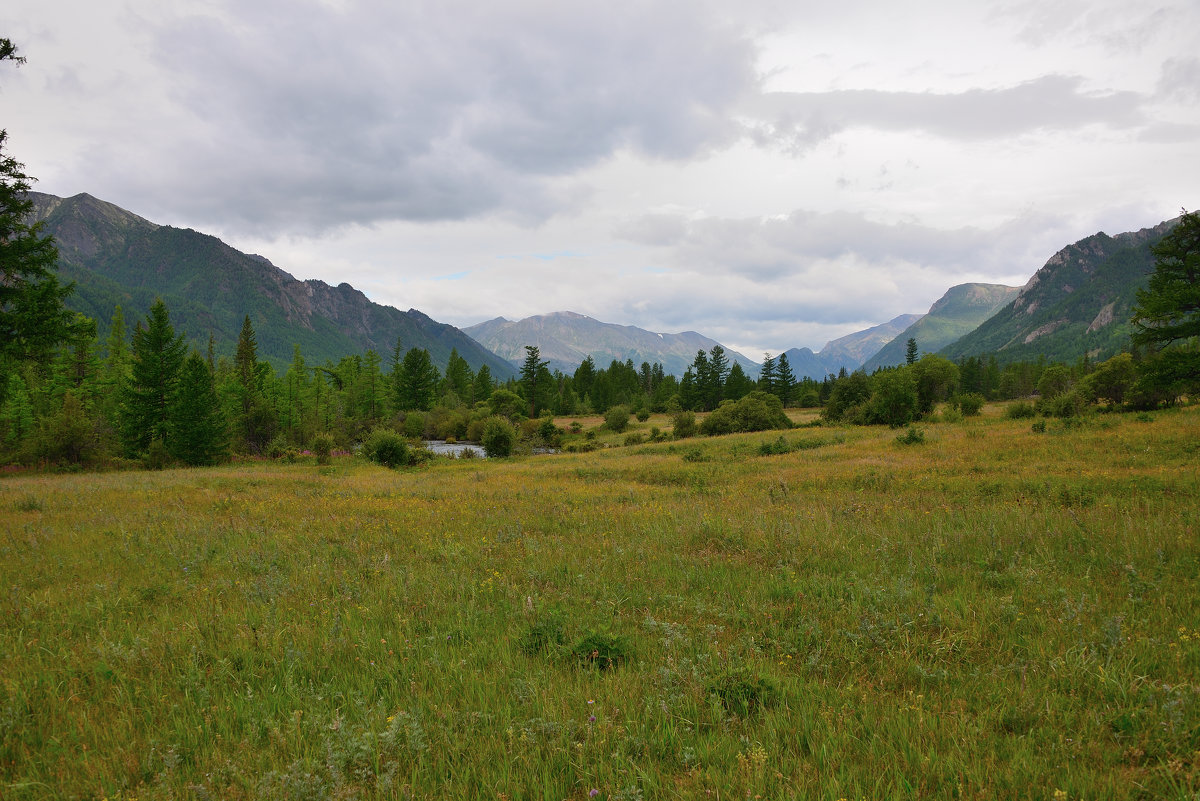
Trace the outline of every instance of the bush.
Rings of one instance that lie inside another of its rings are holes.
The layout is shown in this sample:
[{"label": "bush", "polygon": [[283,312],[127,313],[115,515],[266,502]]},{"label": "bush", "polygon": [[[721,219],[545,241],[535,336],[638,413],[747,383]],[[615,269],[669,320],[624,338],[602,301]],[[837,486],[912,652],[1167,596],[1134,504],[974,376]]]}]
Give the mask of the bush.
[{"label": "bush", "polygon": [[923,430],[910,425],[904,434],[896,437],[896,442],[900,444],[907,445],[921,444],[925,442],[925,435]]},{"label": "bush", "polygon": [[782,402],[775,395],[755,390],[737,401],[727,400],[722,402],[719,407],[708,415],[700,427],[702,433],[709,435],[791,428],[791,422],[784,412]]},{"label": "bush", "polygon": [[557,652],[565,646],[565,635],[562,621],[558,615],[552,615],[547,618],[533,623],[520,639],[519,646],[524,653],[531,656],[547,652]]},{"label": "bush", "polygon": [[631,658],[632,652],[630,647],[623,638],[603,633],[591,632],[575,643],[570,650],[578,666],[604,671],[619,666]]},{"label": "bush", "polygon": [[364,456],[375,463],[391,468],[395,468],[409,464],[410,460],[409,446],[406,440],[394,431],[381,427],[374,430],[364,443],[362,451]]},{"label": "bush", "polygon": [[556,426],[552,417],[546,416],[541,419],[537,431],[537,435],[542,442],[548,446],[557,446],[561,441],[561,433],[558,427]]},{"label": "bush", "polygon": [[776,440],[761,443],[759,447],[759,455],[765,456],[778,455],[783,455],[789,453],[794,449],[781,434]]},{"label": "bush", "polygon": [[641,444],[645,442],[645,436],[639,432],[631,432],[626,434],[624,441],[624,446],[632,446]]},{"label": "bush", "polygon": [[628,426],[630,417],[630,412],[627,406],[616,406],[609,409],[605,414],[605,426],[615,433],[623,433]]},{"label": "bush", "polygon": [[511,455],[517,439],[516,431],[506,418],[498,416],[492,416],[485,422],[481,437],[481,443],[487,456],[491,458],[503,458]]},{"label": "bush", "polygon": [[143,463],[146,468],[152,470],[161,470],[172,464],[172,458],[168,449],[164,442],[160,439],[155,438],[151,441],[143,460]]},{"label": "bush", "polygon": [[331,454],[334,444],[334,440],[331,434],[325,433],[321,433],[314,436],[311,445],[311,449],[315,456],[319,465],[328,465],[331,460]]},{"label": "bush", "polygon": [[650,415],[650,411],[646,408],[642,408],[637,411],[636,416],[637,421],[644,423],[649,419]]},{"label": "bush", "polygon": [[1024,419],[1031,418],[1036,416],[1036,411],[1034,407],[1031,403],[1024,401],[1020,401],[1010,404],[1005,410],[1005,419]]},{"label": "bush", "polygon": [[716,696],[728,713],[745,717],[758,710],[772,707],[778,702],[779,690],[771,680],[744,670],[740,670],[723,676],[710,684],[708,688],[709,692]]},{"label": "bush", "polygon": [[985,398],[980,393],[964,393],[956,397],[955,404],[964,417],[976,416],[980,413],[985,402]]},{"label": "bush", "polygon": [[677,439],[682,439],[694,436],[697,430],[696,417],[693,411],[678,411],[673,418],[673,436]]}]

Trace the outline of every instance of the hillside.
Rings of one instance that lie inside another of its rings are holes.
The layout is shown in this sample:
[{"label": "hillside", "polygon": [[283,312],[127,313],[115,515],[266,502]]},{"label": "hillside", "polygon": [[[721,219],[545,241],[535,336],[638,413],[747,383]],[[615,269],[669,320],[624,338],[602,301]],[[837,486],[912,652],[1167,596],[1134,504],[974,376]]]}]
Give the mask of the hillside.
[{"label": "hillside", "polygon": [[[827,373],[836,373],[843,367],[850,371],[856,370],[868,359],[899,334],[923,316],[919,314],[903,314],[887,322],[830,341],[816,354]],[[789,359],[793,358],[789,350]]]},{"label": "hillside", "polygon": [[157,296],[166,301],[176,330],[185,332],[192,345],[203,347],[212,333],[219,353],[232,354],[245,314],[249,314],[255,329],[260,357],[281,371],[292,358],[294,344],[299,344],[308,363],[320,363],[373,349],[387,360],[398,338],[404,348],[424,347],[437,365],[444,367],[453,348],[475,369],[486,363],[496,379],[514,375],[513,367],[452,326],[436,322],[417,310],[402,311],[370,301],[363,293],[344,282],[335,287],[318,280],[299,281],[261,256],[244,254],[212,236],[192,230],[159,225],[85,193],[66,199],[40,193],[29,193],[35,204],[35,215],[59,244],[61,279],[77,283],[68,305],[98,321],[102,338],[117,304],[122,306],[128,327],[143,317]]},{"label": "hillside", "polygon": [[[606,367],[614,360],[621,362],[632,360],[636,367],[644,362],[662,364],[665,373],[681,376],[692,363],[699,350],[709,351],[717,342],[693,331],[671,334],[655,333],[640,328],[601,322],[581,314],[567,311],[529,317],[519,321],[510,321],[501,317],[465,328],[465,333],[496,354],[518,366],[524,359],[526,345],[538,346],[542,359],[548,360],[550,368],[572,373],[590,354],[598,367]],[[738,361],[749,376],[757,377],[760,365],[726,347],[730,362]]]},{"label": "hillside", "polygon": [[1138,231],[1109,236],[1102,231],[1059,250],[1020,291],[1016,298],[975,330],[943,348],[940,353],[952,359],[995,352],[1000,362],[1032,360],[1044,355],[1049,360],[1073,362],[1086,354],[1095,359],[1105,359],[1129,347],[1129,319],[1138,289],[1144,286],[1155,265],[1151,247],[1172,229],[1177,219]]},{"label": "hillside", "polygon": [[863,364],[865,371],[870,372],[882,366],[893,366],[905,363],[908,339],[916,339],[920,353],[936,352],[972,331],[1016,296],[1021,289],[1004,285],[971,283],[953,286],[921,317],[896,336]]}]

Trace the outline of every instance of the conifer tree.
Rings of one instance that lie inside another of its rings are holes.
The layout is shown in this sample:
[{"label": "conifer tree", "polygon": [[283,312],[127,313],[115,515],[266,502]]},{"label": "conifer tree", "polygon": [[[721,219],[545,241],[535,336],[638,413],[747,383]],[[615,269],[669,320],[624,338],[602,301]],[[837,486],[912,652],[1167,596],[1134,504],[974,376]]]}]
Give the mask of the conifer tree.
[{"label": "conifer tree", "polygon": [[145,452],[154,440],[165,442],[169,438],[170,414],[178,384],[179,374],[186,352],[182,335],[176,336],[170,321],[167,308],[161,299],[157,299],[151,308],[145,328],[140,321],[136,325],[131,344],[131,374],[122,394],[121,423],[121,439],[127,455],[135,455]]},{"label": "conifer tree", "polygon": [[796,379],[785,353],[781,353],[776,367],[775,386],[774,394],[778,397],[786,408],[792,401],[796,383]]},{"label": "conifer tree", "polygon": [[169,434],[169,450],[174,457],[189,465],[209,465],[218,463],[225,455],[226,428],[212,373],[203,357],[194,350],[183,363],[180,373],[178,390],[171,408]]}]

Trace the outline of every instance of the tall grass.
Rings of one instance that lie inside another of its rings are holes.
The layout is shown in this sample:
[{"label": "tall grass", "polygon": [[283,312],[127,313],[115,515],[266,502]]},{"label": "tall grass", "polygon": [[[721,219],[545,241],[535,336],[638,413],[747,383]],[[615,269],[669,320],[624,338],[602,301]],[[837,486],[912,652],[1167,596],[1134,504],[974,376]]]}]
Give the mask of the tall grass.
[{"label": "tall grass", "polygon": [[758,797],[853,798],[1191,798],[1200,790],[1200,410],[1191,408],[1138,418],[1114,415],[1041,433],[994,413],[958,424],[928,424],[923,442],[902,446],[888,430],[846,429],[745,435],[501,461],[435,462],[398,472],[343,457],[328,467],[266,463],[152,473],[7,477],[0,486],[0,798],[590,798]]}]

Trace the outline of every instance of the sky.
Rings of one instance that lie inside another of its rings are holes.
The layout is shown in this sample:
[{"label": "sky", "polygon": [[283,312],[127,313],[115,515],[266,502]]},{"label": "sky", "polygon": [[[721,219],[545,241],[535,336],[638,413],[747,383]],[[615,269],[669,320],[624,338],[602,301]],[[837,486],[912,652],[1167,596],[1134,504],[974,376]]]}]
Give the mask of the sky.
[{"label": "sky", "polygon": [[7,0],[0,9],[0,36],[12,39],[28,63],[0,67],[0,125],[8,131],[8,153],[25,164],[39,191],[67,197],[84,191],[157,222],[208,232],[301,278],[353,284],[373,300],[462,327],[500,316],[512,319],[564,310],[660,332],[699,331],[750,357],[807,347],[928,307],[953,285],[972,281],[1021,285],[1061,247],[1101,230],[1111,234],[1147,227],[1200,206],[1200,4],[1193,0],[955,0],[930,2],[645,0],[582,3],[560,0]]}]

